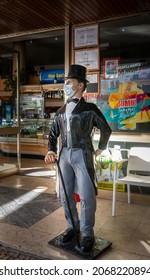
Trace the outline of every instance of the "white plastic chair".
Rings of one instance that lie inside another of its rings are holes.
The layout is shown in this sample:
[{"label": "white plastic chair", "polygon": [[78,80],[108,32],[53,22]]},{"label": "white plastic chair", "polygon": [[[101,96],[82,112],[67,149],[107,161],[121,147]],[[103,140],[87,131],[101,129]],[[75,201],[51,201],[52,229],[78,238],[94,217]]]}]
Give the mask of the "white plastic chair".
[{"label": "white plastic chair", "polygon": [[[127,184],[128,203],[130,203],[130,185],[141,186],[146,187],[150,187],[150,148],[146,147],[132,147],[130,150],[128,159],[124,159],[117,162],[116,161],[115,168],[113,186],[113,191],[112,212],[112,216],[116,216],[116,189],[117,183]],[[127,174],[124,178],[119,178],[118,166],[120,162],[125,163],[123,162],[128,162],[127,165]]]}]

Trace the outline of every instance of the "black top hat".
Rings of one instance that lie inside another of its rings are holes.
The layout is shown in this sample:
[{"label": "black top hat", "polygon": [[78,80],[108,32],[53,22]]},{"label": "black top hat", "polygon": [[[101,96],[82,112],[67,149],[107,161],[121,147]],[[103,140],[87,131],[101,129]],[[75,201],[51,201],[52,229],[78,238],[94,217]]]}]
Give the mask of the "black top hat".
[{"label": "black top hat", "polygon": [[72,66],[71,64],[68,74],[69,75],[65,78],[68,79],[79,79],[79,80],[88,82],[86,79],[86,67],[85,67],[81,65],[73,64]]}]

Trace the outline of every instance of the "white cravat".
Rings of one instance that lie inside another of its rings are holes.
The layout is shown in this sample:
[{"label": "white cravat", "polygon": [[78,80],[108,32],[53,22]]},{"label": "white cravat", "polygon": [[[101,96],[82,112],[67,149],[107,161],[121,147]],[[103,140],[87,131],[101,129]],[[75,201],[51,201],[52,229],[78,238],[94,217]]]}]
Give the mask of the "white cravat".
[{"label": "white cravat", "polygon": [[67,130],[69,133],[70,129],[70,121],[69,120],[72,112],[76,105],[76,103],[72,102],[68,103],[66,105],[66,114],[67,126]]}]

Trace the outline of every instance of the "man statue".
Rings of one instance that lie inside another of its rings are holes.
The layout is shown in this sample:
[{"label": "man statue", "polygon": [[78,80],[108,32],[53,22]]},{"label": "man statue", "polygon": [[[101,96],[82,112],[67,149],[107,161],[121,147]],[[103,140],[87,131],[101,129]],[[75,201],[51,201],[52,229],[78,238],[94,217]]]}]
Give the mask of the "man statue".
[{"label": "man statue", "polygon": [[[80,250],[84,253],[91,251],[95,242],[94,231],[96,204],[96,199],[97,189],[95,183],[95,175],[93,158],[94,154],[96,155],[100,154],[102,150],[106,149],[111,132],[111,130],[102,113],[96,105],[85,101],[83,97],[83,94],[86,88],[88,82],[86,79],[86,68],[83,66],[74,64],[70,67],[68,75],[65,79],[64,92],[68,98],[65,105],[57,111],[50,129],[48,144],[48,152],[45,157],[45,162],[48,163],[54,162],[58,158],[57,151],[57,140],[60,135],[61,139],[62,149],[59,154],[59,164],[63,177],[68,198],[70,203],[71,211],[76,229],[77,233],[81,235]],[[64,246],[74,239],[75,234],[67,204],[64,190],[61,185],[61,200],[64,211],[67,224],[67,230],[60,236],[60,241]],[[100,139],[98,145],[98,149],[94,152],[92,141],[92,136],[94,128],[97,128],[100,132]],[[81,208],[80,219],[77,211],[74,193],[79,194]]]}]

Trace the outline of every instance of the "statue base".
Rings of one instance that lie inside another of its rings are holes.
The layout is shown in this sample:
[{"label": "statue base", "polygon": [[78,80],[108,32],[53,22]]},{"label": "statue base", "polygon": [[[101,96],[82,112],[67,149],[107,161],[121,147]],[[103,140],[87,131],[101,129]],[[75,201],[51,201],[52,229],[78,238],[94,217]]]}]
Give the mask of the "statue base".
[{"label": "statue base", "polygon": [[91,260],[94,259],[105,250],[108,248],[112,245],[112,242],[109,241],[101,238],[99,237],[95,237],[95,244],[91,251],[87,253],[83,253],[77,245],[76,239],[75,238],[66,244],[65,245],[60,242],[60,235],[59,235],[53,239],[49,241],[48,240],[48,244],[56,247],[63,250],[68,251],[68,252],[73,254],[83,259]]}]

